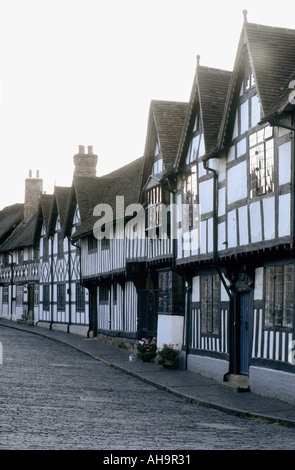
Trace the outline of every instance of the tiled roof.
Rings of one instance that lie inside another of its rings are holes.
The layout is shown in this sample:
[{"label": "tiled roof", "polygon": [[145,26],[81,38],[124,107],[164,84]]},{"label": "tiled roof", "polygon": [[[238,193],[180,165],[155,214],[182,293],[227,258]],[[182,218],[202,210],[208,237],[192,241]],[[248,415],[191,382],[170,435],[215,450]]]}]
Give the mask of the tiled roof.
[{"label": "tiled roof", "polygon": [[13,234],[1,245],[0,250],[1,252],[5,252],[16,249],[31,246],[33,246],[34,242],[34,236],[37,213],[36,211],[28,220],[26,223],[22,222],[21,224]]},{"label": "tiled roof", "polygon": [[160,143],[164,165],[168,165],[170,163],[174,163],[186,115],[188,107],[188,103],[167,101],[152,101],[151,106],[156,128]]},{"label": "tiled roof", "polygon": [[288,29],[255,24],[245,22],[241,34],[236,56],[234,68],[225,107],[219,140],[219,148],[226,144],[227,139],[231,137],[227,135],[227,129],[228,123],[233,121],[233,117],[235,113],[235,97],[239,91],[236,86],[238,77],[241,73],[241,67],[245,52],[248,51],[263,112],[263,120],[267,120],[271,117],[280,112],[288,103],[288,96],[291,90],[288,87],[291,80],[295,79],[295,30]]},{"label": "tiled roof", "polygon": [[174,164],[188,109],[188,103],[184,102],[166,101],[152,100],[150,105],[144,154],[144,169],[142,186],[144,186],[148,179],[152,171],[154,156],[155,145],[157,138],[159,139],[160,147],[162,153],[163,163],[168,171]]},{"label": "tiled roof", "polygon": [[181,160],[188,147],[190,139],[190,133],[192,130],[197,111],[199,110],[201,114],[204,136],[206,153],[211,152],[217,145],[219,132],[229,85],[232,74],[232,72],[204,66],[200,66],[198,61],[190,98],[189,107],[184,125],[176,159],[173,167],[177,170]]},{"label": "tiled roof", "polygon": [[6,207],[0,211],[0,243],[4,241],[6,237],[10,235],[15,228],[21,223],[24,217],[24,204],[17,203],[13,205]]},{"label": "tiled roof", "polygon": [[93,216],[93,210],[97,204],[108,204],[112,208],[115,216],[116,196],[124,196],[125,207],[130,204],[139,202],[143,165],[143,157],[142,157],[104,176],[98,177],[76,177],[74,181],[76,192],[77,201],[81,217],[81,224],[73,235],[73,241],[92,232],[94,224],[98,218]]},{"label": "tiled roof", "polygon": [[49,215],[48,224],[48,234],[54,233],[57,216],[59,216],[61,226],[62,228],[65,220],[66,211],[70,193],[70,187],[66,187],[56,186],[54,189],[54,193],[52,199]]},{"label": "tiled roof", "polygon": [[261,100],[264,116],[271,115],[278,110],[290,92],[288,88],[289,82],[295,79],[295,30],[254,24],[250,23],[245,23],[245,29],[249,50],[250,56],[253,66],[258,90]]}]

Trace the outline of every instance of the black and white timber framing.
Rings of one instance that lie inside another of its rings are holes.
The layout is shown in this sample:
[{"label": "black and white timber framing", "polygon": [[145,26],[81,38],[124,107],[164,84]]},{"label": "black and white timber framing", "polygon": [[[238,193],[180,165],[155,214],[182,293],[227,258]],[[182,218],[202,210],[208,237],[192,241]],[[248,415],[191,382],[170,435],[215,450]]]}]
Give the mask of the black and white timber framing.
[{"label": "black and white timber framing", "polygon": [[[167,343],[179,345],[187,369],[221,380],[237,375],[248,377],[250,390],[295,404],[295,355],[294,351],[295,301],[295,228],[294,205],[295,172],[294,155],[295,108],[289,84],[295,77],[295,31],[248,23],[245,17],[232,72],[201,65],[198,57],[190,98],[188,103],[153,100],[150,105],[146,138],[143,156],[107,175],[96,177],[97,156],[82,146],[74,157],[75,169],[71,188],[55,187],[54,195],[43,194],[35,180],[31,182],[39,201],[38,206],[24,219],[25,207],[12,206],[0,212],[0,316],[19,321],[31,321],[41,326],[62,329],[68,332],[120,341],[135,345],[141,337],[156,337],[158,348]],[[101,239],[96,236],[95,227],[103,213],[101,203],[115,220],[111,224],[106,218],[105,231],[113,236]],[[159,217],[164,206],[166,219]]]}]

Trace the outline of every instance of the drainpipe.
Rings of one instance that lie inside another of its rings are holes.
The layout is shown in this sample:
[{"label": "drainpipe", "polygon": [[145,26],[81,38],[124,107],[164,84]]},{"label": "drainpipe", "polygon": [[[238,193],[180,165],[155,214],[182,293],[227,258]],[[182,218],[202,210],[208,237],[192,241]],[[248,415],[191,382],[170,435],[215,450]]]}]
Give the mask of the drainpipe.
[{"label": "drainpipe", "polygon": [[72,281],[71,276],[71,246],[69,236],[68,239],[68,266],[69,284],[69,321],[67,327],[67,331],[69,334],[70,329],[72,313],[72,292],[71,285]]},{"label": "drainpipe", "polygon": [[11,315],[11,319],[12,321],[13,309],[13,273],[14,275],[13,266],[13,254],[9,252],[8,254],[11,258],[11,284],[10,282],[11,288],[11,292],[10,305]]},{"label": "drainpipe", "polygon": [[217,247],[218,237],[217,233],[218,229],[217,218],[217,171],[213,168],[208,165],[209,161],[215,154],[206,156],[203,160],[203,165],[204,169],[210,171],[213,175],[213,233],[213,262],[217,270],[218,274],[225,289],[230,299],[232,298],[232,294],[226,283],[224,278],[221,272],[218,264]]},{"label": "drainpipe", "polygon": [[50,329],[52,329],[53,319],[53,310],[54,306],[53,299],[54,290],[53,271],[53,236],[50,237],[51,243],[51,264],[50,268],[51,284],[51,299],[50,304],[51,310],[51,314]]}]

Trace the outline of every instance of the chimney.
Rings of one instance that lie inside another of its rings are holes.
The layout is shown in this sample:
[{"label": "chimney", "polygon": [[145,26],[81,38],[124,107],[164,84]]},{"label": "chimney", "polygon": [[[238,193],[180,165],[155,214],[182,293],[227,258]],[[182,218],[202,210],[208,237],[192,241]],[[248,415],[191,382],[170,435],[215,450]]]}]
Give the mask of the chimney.
[{"label": "chimney", "polygon": [[98,158],[98,156],[93,153],[93,146],[88,146],[86,155],[85,150],[85,146],[79,144],[79,152],[73,158],[75,167],[74,172],[74,176],[96,176],[96,169]]},{"label": "chimney", "polygon": [[36,171],[36,175],[34,178],[32,175],[32,170],[29,170],[29,177],[25,181],[25,192],[24,215],[24,221],[27,222],[30,217],[35,213],[38,208],[39,201],[43,190],[43,180],[39,176],[39,170]]}]

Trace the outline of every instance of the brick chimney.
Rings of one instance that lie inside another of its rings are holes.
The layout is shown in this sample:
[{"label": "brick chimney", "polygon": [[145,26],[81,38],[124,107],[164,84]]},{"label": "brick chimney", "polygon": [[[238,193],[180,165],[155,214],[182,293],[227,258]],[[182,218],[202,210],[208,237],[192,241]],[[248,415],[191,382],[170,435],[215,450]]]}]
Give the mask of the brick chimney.
[{"label": "brick chimney", "polygon": [[43,190],[43,180],[39,176],[39,170],[36,171],[36,175],[34,178],[32,175],[32,170],[29,170],[29,177],[25,181],[25,192],[24,215],[24,220],[25,222],[35,213],[38,208],[39,201]]},{"label": "brick chimney", "polygon": [[88,146],[88,154],[85,153],[85,148],[83,145],[79,145],[79,153],[73,156],[75,168],[74,175],[81,176],[96,176],[96,169],[98,158],[98,156],[93,153],[93,146]]}]

